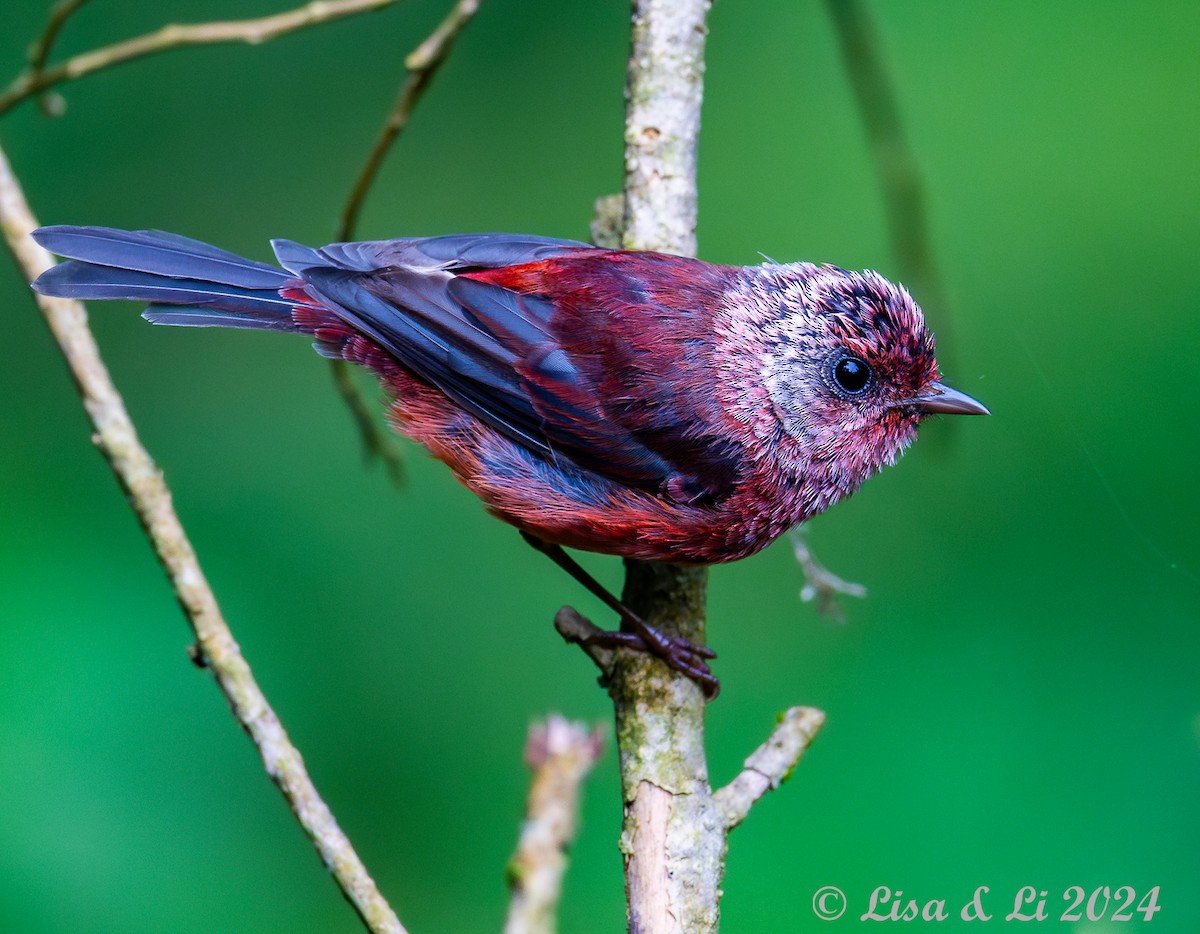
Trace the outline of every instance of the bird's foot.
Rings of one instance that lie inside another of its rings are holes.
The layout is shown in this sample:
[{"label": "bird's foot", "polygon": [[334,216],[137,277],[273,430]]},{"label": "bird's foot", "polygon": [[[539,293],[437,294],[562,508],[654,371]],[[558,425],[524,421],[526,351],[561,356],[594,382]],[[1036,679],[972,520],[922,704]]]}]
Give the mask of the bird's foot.
[{"label": "bird's foot", "polygon": [[716,659],[716,653],[705,646],[697,645],[685,639],[667,634],[645,622],[627,609],[625,621],[633,631],[600,631],[587,638],[588,643],[611,647],[621,646],[650,654],[664,662],[668,667],[685,675],[699,686],[709,701],[719,695],[720,683],[705,660]]},{"label": "bird's foot", "polygon": [[573,634],[568,640],[601,647],[622,646],[645,652],[662,660],[668,667],[685,675],[697,683],[709,700],[714,699],[720,691],[719,682],[705,661],[716,657],[716,653],[706,647],[697,645],[685,639],[669,635],[648,624],[610,593],[559,545],[550,543],[522,529],[521,534],[527,543],[547,556],[619,615],[622,621],[622,631],[611,632],[600,630],[581,638]]}]

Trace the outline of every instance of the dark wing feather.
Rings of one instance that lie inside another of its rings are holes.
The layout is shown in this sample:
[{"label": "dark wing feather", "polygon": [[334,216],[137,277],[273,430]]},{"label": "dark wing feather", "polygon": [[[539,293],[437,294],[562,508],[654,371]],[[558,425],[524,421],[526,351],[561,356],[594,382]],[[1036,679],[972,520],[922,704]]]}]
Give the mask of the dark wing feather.
[{"label": "dark wing feather", "polygon": [[415,246],[421,254],[443,264],[443,268],[458,270],[468,268],[489,269],[537,262],[578,250],[595,251],[596,247],[577,241],[525,235],[501,234],[477,234],[473,235],[453,235],[406,241],[410,250]]},{"label": "dark wing feather", "polygon": [[421,309],[399,306],[376,295],[364,286],[363,274],[345,270],[311,267],[303,271],[311,293],[350,325],[389,352],[406,367],[447,394],[467,410],[517,442],[544,455],[551,451],[528,417],[527,404],[523,405],[515,366],[516,356],[499,344],[480,339],[481,335],[473,335],[463,319],[437,312],[429,302],[421,302]]},{"label": "dark wing feather", "polygon": [[128,231],[86,226],[48,226],[37,231],[37,242],[58,255],[98,265],[195,280],[216,282],[248,289],[278,288],[289,279],[286,273],[274,266],[247,259],[196,240],[159,231]]},{"label": "dark wing feather", "polygon": [[[635,255],[607,253],[577,242],[502,235],[478,235],[337,245],[315,250],[284,242],[275,244],[281,264],[306,281],[310,293],[406,366],[496,430],[545,460],[565,457],[585,469],[623,483],[686,500],[716,497],[731,490],[740,461],[735,450],[696,426],[717,415],[678,404],[690,389],[680,381],[681,361],[660,353],[662,338],[679,325],[706,328],[708,320],[690,311],[677,321],[672,310],[654,302],[650,285],[621,271],[613,272],[604,257]],[[516,288],[470,274],[487,269],[524,283]],[[693,408],[714,405],[705,386]],[[543,288],[532,289],[541,275]]]},{"label": "dark wing feather", "polygon": [[525,264],[580,252],[596,252],[595,247],[577,241],[513,234],[472,234],[434,237],[336,243],[315,250],[287,240],[271,241],[278,259],[285,268],[299,276],[305,268],[325,265],[362,272],[374,272],[384,268],[409,269],[416,271],[444,270],[458,272],[473,269],[491,269]]}]

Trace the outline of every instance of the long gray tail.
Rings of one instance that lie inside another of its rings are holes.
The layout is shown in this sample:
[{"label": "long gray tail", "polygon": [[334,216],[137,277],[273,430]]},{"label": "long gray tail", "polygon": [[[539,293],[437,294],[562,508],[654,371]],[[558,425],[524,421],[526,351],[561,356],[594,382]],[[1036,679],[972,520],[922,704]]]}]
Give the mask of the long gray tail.
[{"label": "long gray tail", "polygon": [[201,326],[296,331],[291,312],[296,303],[280,296],[280,289],[302,285],[298,279],[279,267],[247,259],[195,240],[159,231],[126,231],[101,227],[73,226],[49,226],[35,231],[33,237],[49,251],[71,259],[50,269],[31,285],[41,294],[82,299],[126,299],[151,303],[142,316],[153,323],[184,326]]}]

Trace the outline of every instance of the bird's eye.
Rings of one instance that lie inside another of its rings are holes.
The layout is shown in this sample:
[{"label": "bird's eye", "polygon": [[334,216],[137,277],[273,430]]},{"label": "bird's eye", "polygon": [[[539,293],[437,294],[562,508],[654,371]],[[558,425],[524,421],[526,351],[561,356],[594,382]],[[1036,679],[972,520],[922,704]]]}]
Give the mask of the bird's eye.
[{"label": "bird's eye", "polygon": [[864,392],[871,380],[871,370],[868,364],[859,358],[851,356],[843,356],[837,360],[833,367],[832,373],[835,383],[847,394],[857,396]]}]

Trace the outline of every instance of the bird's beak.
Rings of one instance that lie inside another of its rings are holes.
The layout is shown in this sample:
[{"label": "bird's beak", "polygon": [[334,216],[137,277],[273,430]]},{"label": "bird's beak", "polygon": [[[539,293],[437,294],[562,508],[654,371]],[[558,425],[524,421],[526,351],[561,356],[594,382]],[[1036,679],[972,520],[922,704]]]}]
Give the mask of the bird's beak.
[{"label": "bird's beak", "polygon": [[989,411],[982,403],[963,393],[936,381],[931,381],[919,395],[905,401],[905,405],[912,405],[927,413],[974,415],[990,415]]}]

